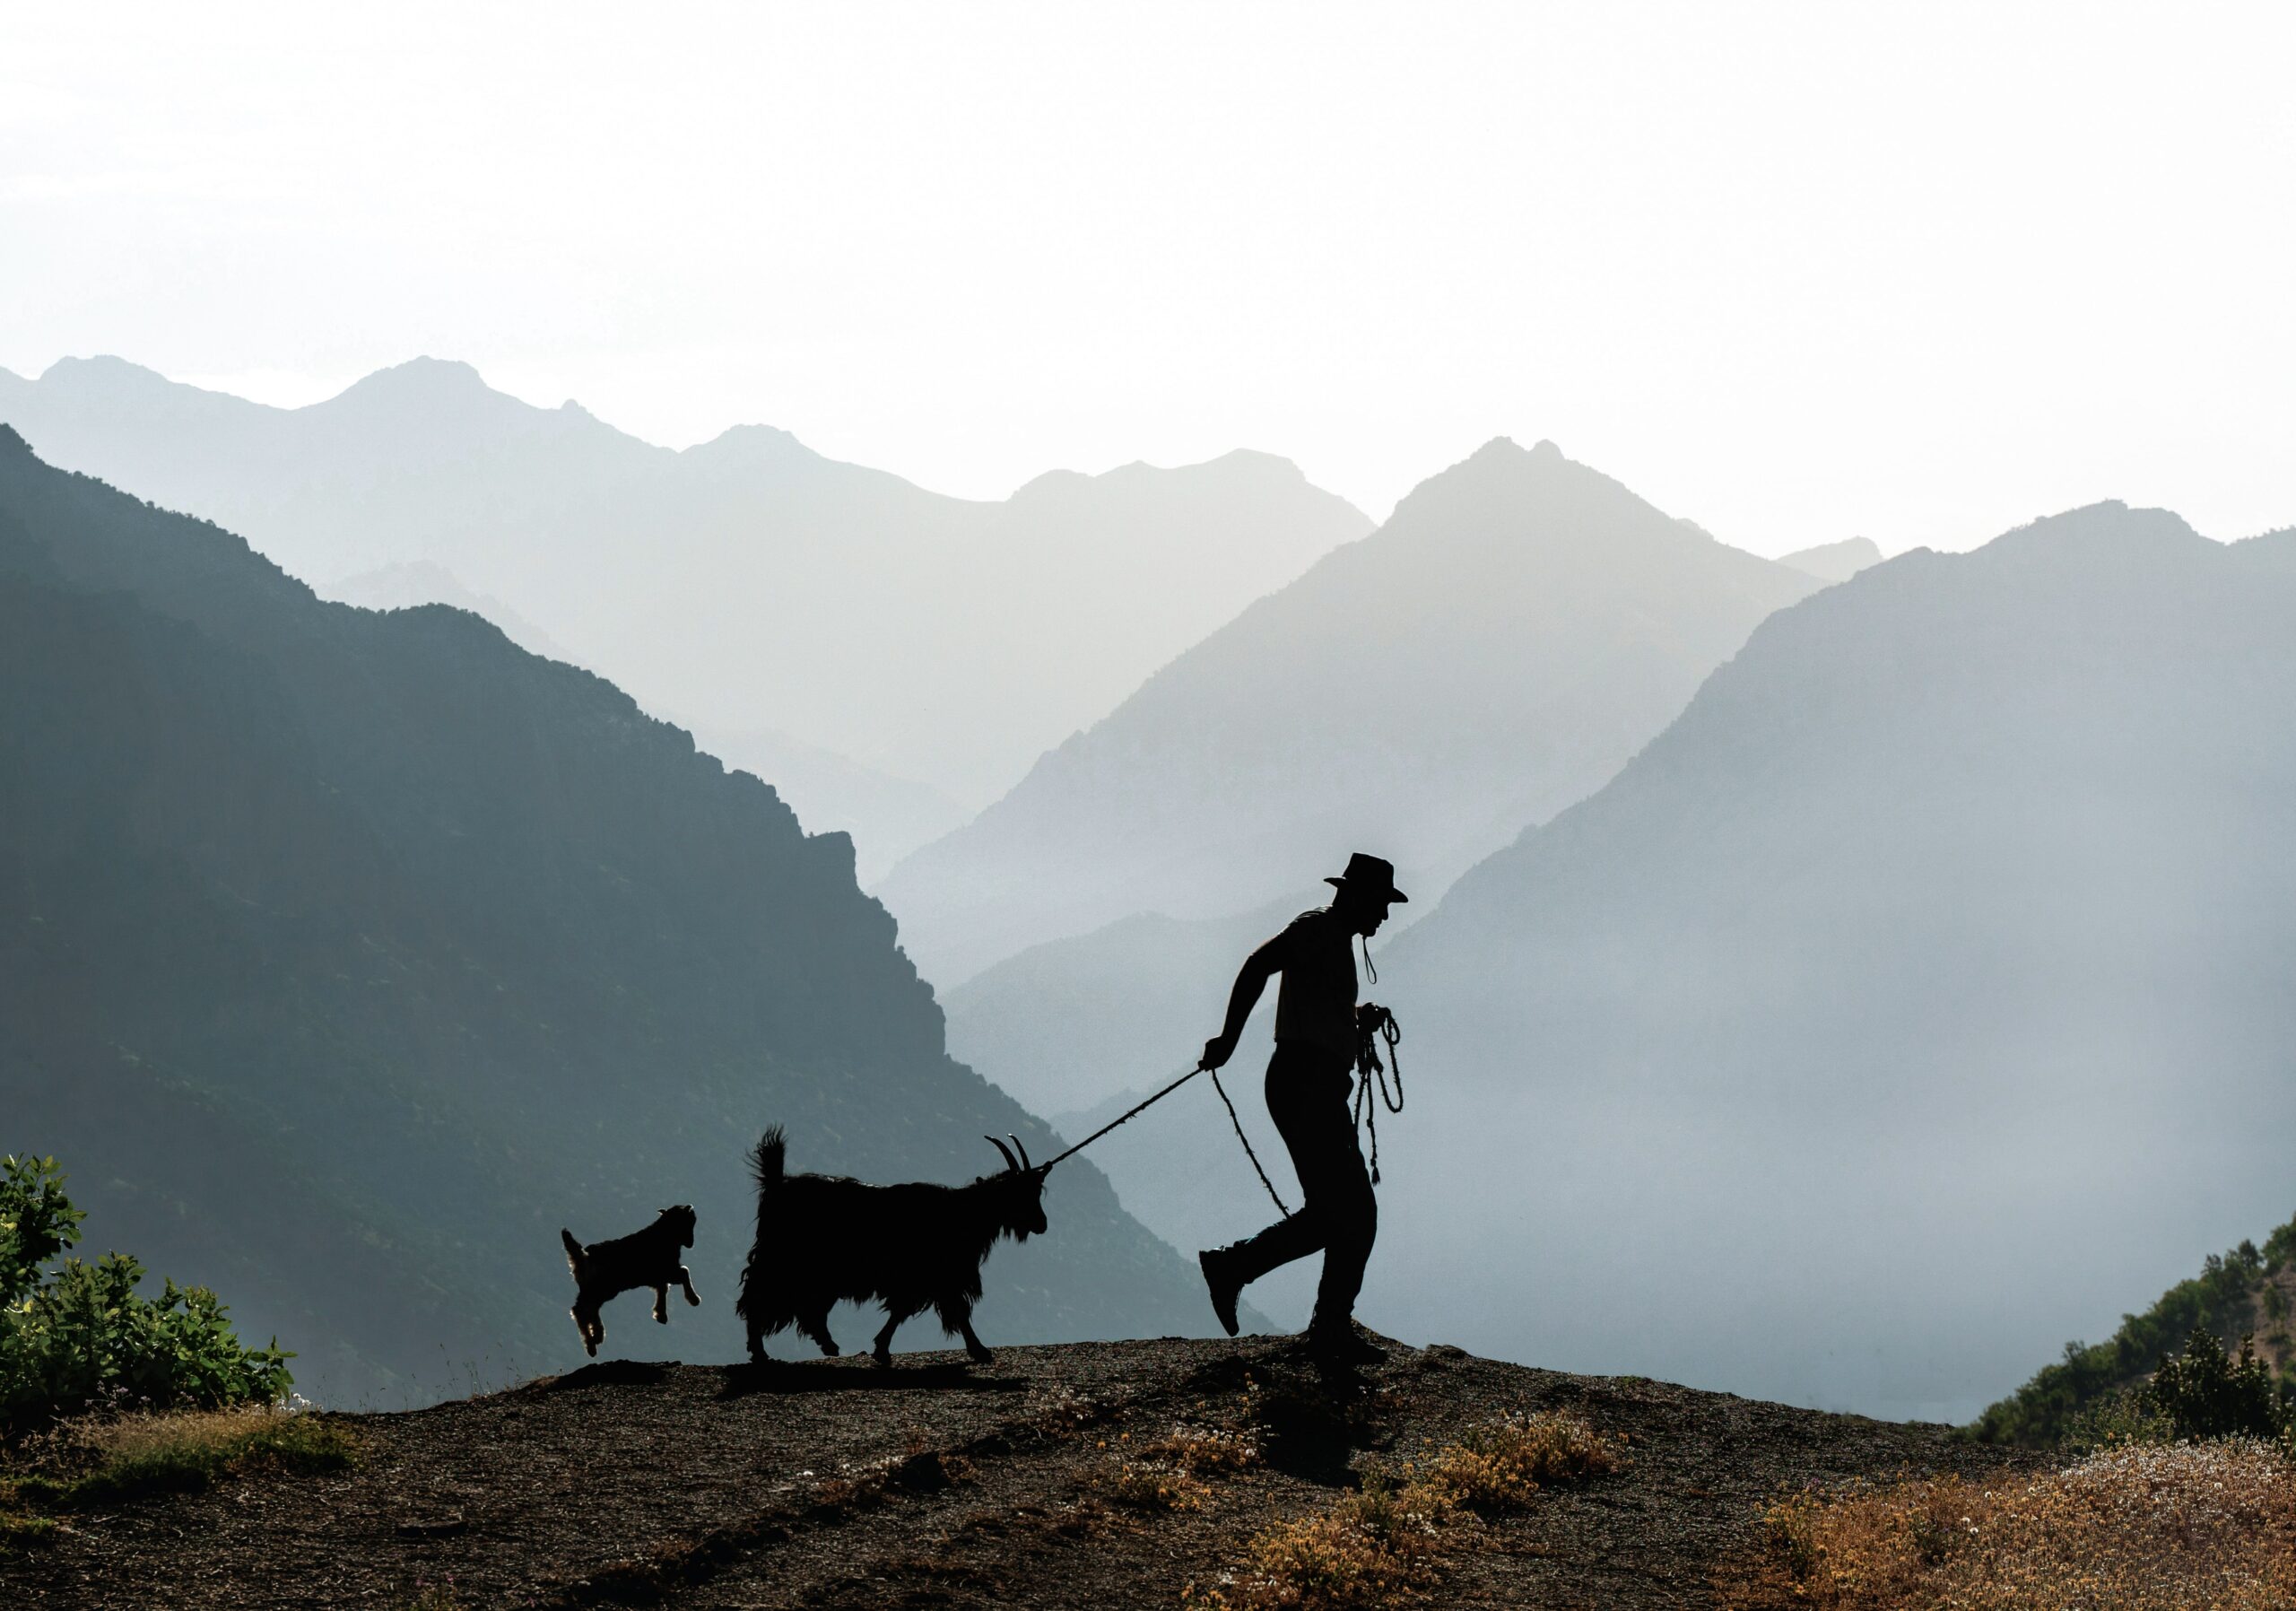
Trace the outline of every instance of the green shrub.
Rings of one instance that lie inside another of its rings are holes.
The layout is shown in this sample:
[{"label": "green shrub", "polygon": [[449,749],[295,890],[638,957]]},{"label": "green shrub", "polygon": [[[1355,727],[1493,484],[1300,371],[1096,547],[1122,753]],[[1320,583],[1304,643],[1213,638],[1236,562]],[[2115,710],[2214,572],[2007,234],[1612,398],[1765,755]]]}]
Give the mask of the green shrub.
[{"label": "green shrub", "polygon": [[203,1287],[180,1288],[169,1279],[156,1299],[136,1292],[144,1271],[135,1258],[115,1251],[92,1263],[75,1258],[48,1263],[78,1241],[82,1215],[63,1194],[64,1177],[53,1159],[0,1157],[0,1441],[13,1441],[67,1414],[107,1406],[208,1407],[277,1401],[291,1384],[285,1351],[240,1345],[216,1295]]},{"label": "green shrub", "polygon": [[2257,1288],[2296,1253],[2296,1218],[2272,1232],[2262,1250],[2247,1241],[2223,1255],[2206,1258],[2201,1275],[2176,1284],[2144,1314],[2127,1314],[2111,1340],[2101,1344],[2067,1343],[2062,1361],[2046,1366],[2013,1394],[1988,1407],[1970,1430],[1981,1441],[2048,1446],[2063,1442],[2083,1407],[2135,1382],[2163,1355],[2200,1326],[2221,1337],[2237,1336],[2250,1325]]},{"label": "green shrub", "polygon": [[2161,1445],[2178,1441],[2174,1422],[2152,1404],[2142,1386],[2111,1391],[2090,1402],[2073,1414],[2062,1441],[2070,1451],[2085,1454],[2131,1445]]},{"label": "green shrub", "polygon": [[2211,1439],[2234,1436],[2270,1439],[2281,1436],[2288,1426],[2289,1408],[2267,1366],[2256,1357],[2251,1338],[2244,1337],[2235,1359],[2205,1327],[2195,1326],[2180,1354],[2163,1357],[2151,1381],[2138,1391],[2143,1404],[2168,1422],[2178,1439]]}]

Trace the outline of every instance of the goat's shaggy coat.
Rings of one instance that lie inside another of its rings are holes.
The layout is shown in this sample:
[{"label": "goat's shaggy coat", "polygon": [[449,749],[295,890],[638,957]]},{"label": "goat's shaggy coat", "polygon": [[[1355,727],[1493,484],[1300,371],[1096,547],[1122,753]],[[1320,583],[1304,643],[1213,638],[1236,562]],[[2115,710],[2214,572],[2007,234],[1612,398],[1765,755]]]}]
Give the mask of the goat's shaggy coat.
[{"label": "goat's shaggy coat", "polygon": [[785,1172],[785,1136],[778,1125],[764,1132],[752,1160],[759,1195],[756,1240],[744,1266],[737,1303],[752,1359],[763,1358],[763,1337],[794,1327],[829,1356],[839,1352],[826,1326],[836,1302],[883,1302],[888,1316],[873,1345],[876,1363],[888,1365],[892,1335],[905,1319],[931,1308],[947,1333],[961,1336],[972,1360],[985,1364],[993,1357],[973,1331],[970,1314],[982,1293],[981,1266],[1000,1237],[1022,1241],[1048,1228],[1040,1199],[1046,1173],[990,1136],[1009,1167],[959,1188],[929,1183],[874,1185],[846,1177]]},{"label": "goat's shaggy coat", "polygon": [[604,1302],[625,1291],[650,1287],[655,1293],[654,1319],[667,1324],[667,1290],[672,1284],[681,1287],[690,1306],[700,1303],[689,1274],[679,1259],[680,1250],[692,1246],[697,1215],[691,1206],[682,1205],[662,1209],[654,1223],[631,1235],[584,1246],[563,1228],[561,1238],[578,1293],[571,1311],[589,1355],[595,1357],[605,1334],[599,1311]]}]

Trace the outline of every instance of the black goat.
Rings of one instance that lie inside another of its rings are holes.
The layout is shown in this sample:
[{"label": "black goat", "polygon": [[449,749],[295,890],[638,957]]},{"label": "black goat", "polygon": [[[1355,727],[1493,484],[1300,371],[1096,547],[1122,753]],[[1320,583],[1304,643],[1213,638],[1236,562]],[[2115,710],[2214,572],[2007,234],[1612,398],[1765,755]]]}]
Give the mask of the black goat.
[{"label": "black goat", "polygon": [[1004,1156],[1008,1168],[959,1188],[923,1182],[876,1186],[843,1176],[785,1173],[785,1135],[778,1125],[766,1130],[752,1159],[759,1195],[756,1240],[744,1267],[736,1309],[744,1320],[751,1356],[763,1359],[762,1338],[794,1326],[829,1356],[839,1352],[826,1326],[831,1309],[839,1300],[883,1302],[888,1319],[874,1339],[874,1356],[880,1365],[889,1364],[891,1337],[903,1321],[930,1307],[949,1334],[961,1335],[970,1358],[984,1365],[993,1357],[972,1329],[970,1312],[982,1293],[981,1266],[997,1241],[1007,1234],[1020,1241],[1048,1229],[1040,1198],[1047,1171],[1030,1165],[1024,1147],[987,1138]]},{"label": "black goat", "polygon": [[604,1302],[626,1291],[650,1287],[655,1293],[654,1319],[666,1325],[668,1287],[680,1285],[690,1305],[700,1304],[689,1274],[677,1257],[681,1250],[693,1245],[696,1213],[689,1205],[661,1209],[655,1223],[631,1235],[583,1246],[569,1231],[561,1228],[561,1238],[578,1293],[571,1311],[589,1355],[595,1357],[605,1333],[599,1310]]}]

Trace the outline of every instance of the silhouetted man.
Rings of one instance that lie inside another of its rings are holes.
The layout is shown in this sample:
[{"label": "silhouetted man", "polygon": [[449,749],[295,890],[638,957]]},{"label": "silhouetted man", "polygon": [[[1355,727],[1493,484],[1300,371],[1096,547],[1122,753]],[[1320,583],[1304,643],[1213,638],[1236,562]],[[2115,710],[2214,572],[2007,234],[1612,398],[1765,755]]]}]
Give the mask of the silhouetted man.
[{"label": "silhouetted man", "polygon": [[1289,1151],[1305,1200],[1300,1210],[1242,1242],[1198,1255],[1216,1314],[1231,1337],[1238,1331],[1237,1303],[1243,1286],[1276,1267],[1321,1250],[1325,1261],[1309,1338],[1319,1351],[1341,1356],[1378,1353],[1353,1332],[1352,1312],[1376,1233],[1377,1203],[1358,1142],[1350,1104],[1358,1042],[1354,941],[1380,928],[1392,903],[1404,901],[1388,861],[1356,852],[1343,876],[1326,879],[1338,892],[1329,906],[1302,913],[1246,959],[1233,987],[1222,1031],[1205,1044],[1202,1066],[1216,1069],[1227,1063],[1270,975],[1283,974],[1265,1090],[1268,1111]]}]

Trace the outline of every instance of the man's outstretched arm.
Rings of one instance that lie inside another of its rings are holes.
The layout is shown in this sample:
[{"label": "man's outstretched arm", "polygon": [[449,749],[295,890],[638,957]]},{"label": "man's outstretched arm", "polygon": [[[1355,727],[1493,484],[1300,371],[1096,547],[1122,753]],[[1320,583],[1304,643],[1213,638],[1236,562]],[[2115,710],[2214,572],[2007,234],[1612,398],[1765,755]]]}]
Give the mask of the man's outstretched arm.
[{"label": "man's outstretched arm", "polygon": [[1246,960],[1237,976],[1228,1005],[1225,1022],[1220,1033],[1206,1042],[1199,1067],[1215,1069],[1223,1066],[1231,1057],[1247,1022],[1258,1001],[1268,980],[1282,969],[1281,946],[1283,936],[1279,935],[1255,950]]}]

